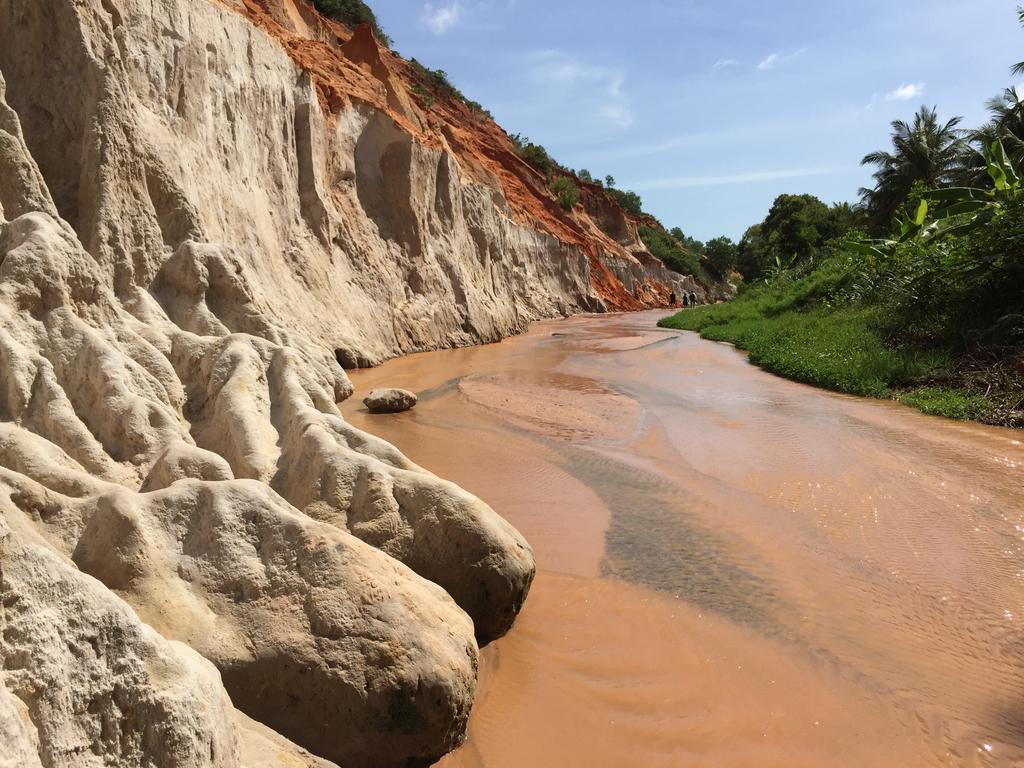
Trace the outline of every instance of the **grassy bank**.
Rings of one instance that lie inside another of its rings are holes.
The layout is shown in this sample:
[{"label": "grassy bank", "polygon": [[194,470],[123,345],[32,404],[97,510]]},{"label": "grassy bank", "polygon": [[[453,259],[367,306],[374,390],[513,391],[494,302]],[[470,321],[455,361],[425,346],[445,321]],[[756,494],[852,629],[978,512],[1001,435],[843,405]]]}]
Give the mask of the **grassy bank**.
[{"label": "grassy bank", "polygon": [[801,276],[782,274],[766,284],[747,288],[737,299],[723,304],[687,310],[660,322],[663,327],[694,331],[711,340],[730,342],[749,352],[751,361],[772,373],[832,390],[864,396],[897,399],[932,415],[1018,426],[1020,404],[1024,397],[1024,381],[999,355],[976,361],[964,350],[938,339],[903,336],[900,314],[889,305],[851,299],[851,269],[842,259],[834,259]]}]

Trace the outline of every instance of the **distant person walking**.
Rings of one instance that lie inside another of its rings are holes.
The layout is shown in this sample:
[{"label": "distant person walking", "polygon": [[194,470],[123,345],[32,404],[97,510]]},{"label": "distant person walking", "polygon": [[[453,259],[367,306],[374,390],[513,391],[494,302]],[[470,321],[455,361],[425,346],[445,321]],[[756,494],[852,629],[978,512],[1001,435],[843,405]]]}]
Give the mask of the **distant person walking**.
[{"label": "distant person walking", "polygon": [[671,292],[670,295],[670,306],[675,306],[677,302],[677,297],[675,292]]},{"label": "distant person walking", "polygon": [[690,304],[693,308],[697,306],[697,297],[696,293],[691,291],[690,296]]},{"label": "distant person walking", "polygon": [[689,305],[689,300],[688,296],[684,291],[682,302],[683,302],[683,307],[688,309]]}]

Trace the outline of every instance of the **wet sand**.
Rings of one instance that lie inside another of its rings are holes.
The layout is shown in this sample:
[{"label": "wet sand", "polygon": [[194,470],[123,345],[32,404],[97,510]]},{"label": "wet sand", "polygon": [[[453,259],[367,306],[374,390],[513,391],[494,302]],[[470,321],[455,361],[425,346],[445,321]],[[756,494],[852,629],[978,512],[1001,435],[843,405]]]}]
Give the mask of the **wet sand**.
[{"label": "wet sand", "polygon": [[[1024,440],[1022,433],[926,417],[901,406],[832,394],[773,377],[749,365],[740,351],[655,327],[658,312],[537,324],[528,335],[485,347],[417,355],[353,374],[358,396],[343,407],[351,422],[398,445],[412,460],[478,494],[520,529],[536,549],[540,573],[515,629],[483,652],[480,692],[466,746],[440,764],[445,768],[606,766],[799,768],[1024,765]],[[406,386],[422,395],[417,410],[396,416],[370,416],[356,401],[373,386]]]}]

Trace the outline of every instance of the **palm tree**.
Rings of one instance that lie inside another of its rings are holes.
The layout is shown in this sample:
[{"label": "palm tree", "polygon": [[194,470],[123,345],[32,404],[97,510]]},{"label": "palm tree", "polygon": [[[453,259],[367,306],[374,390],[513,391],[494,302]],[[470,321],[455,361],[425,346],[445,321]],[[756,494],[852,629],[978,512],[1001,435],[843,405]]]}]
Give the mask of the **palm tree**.
[{"label": "palm tree", "polygon": [[999,95],[989,100],[986,105],[991,115],[989,122],[969,134],[961,161],[963,167],[957,175],[957,183],[969,186],[987,187],[991,185],[984,153],[998,140],[1002,142],[1013,163],[1019,167],[1024,161],[1024,91],[1019,91],[1015,88],[1007,88]]},{"label": "palm tree", "polygon": [[892,137],[893,151],[880,151],[869,154],[863,158],[862,165],[873,165],[878,167],[873,176],[876,186],[872,189],[860,189],[862,204],[870,223],[876,227],[886,227],[909,196],[915,184],[921,184],[929,188],[945,186],[952,182],[960,165],[964,146],[964,132],[958,128],[962,118],[956,117],[942,124],[935,109],[922,106],[911,123],[896,120],[892,124]]},{"label": "palm tree", "polygon": [[[1020,62],[1012,67],[1011,71],[1014,76],[1024,76],[1024,62]],[[1017,11],[1018,13],[1020,23],[1024,26],[1024,7],[1018,7]]]}]

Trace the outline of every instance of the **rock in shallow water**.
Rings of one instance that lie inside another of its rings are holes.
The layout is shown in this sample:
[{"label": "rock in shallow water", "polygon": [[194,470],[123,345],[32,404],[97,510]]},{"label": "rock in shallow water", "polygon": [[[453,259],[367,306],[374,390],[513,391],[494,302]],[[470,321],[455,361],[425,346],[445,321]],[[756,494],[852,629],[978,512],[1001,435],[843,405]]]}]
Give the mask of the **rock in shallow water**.
[{"label": "rock in shallow water", "polygon": [[364,398],[363,402],[371,413],[385,414],[406,412],[416,406],[418,399],[414,393],[403,389],[392,388],[388,389],[377,389],[372,391]]}]

